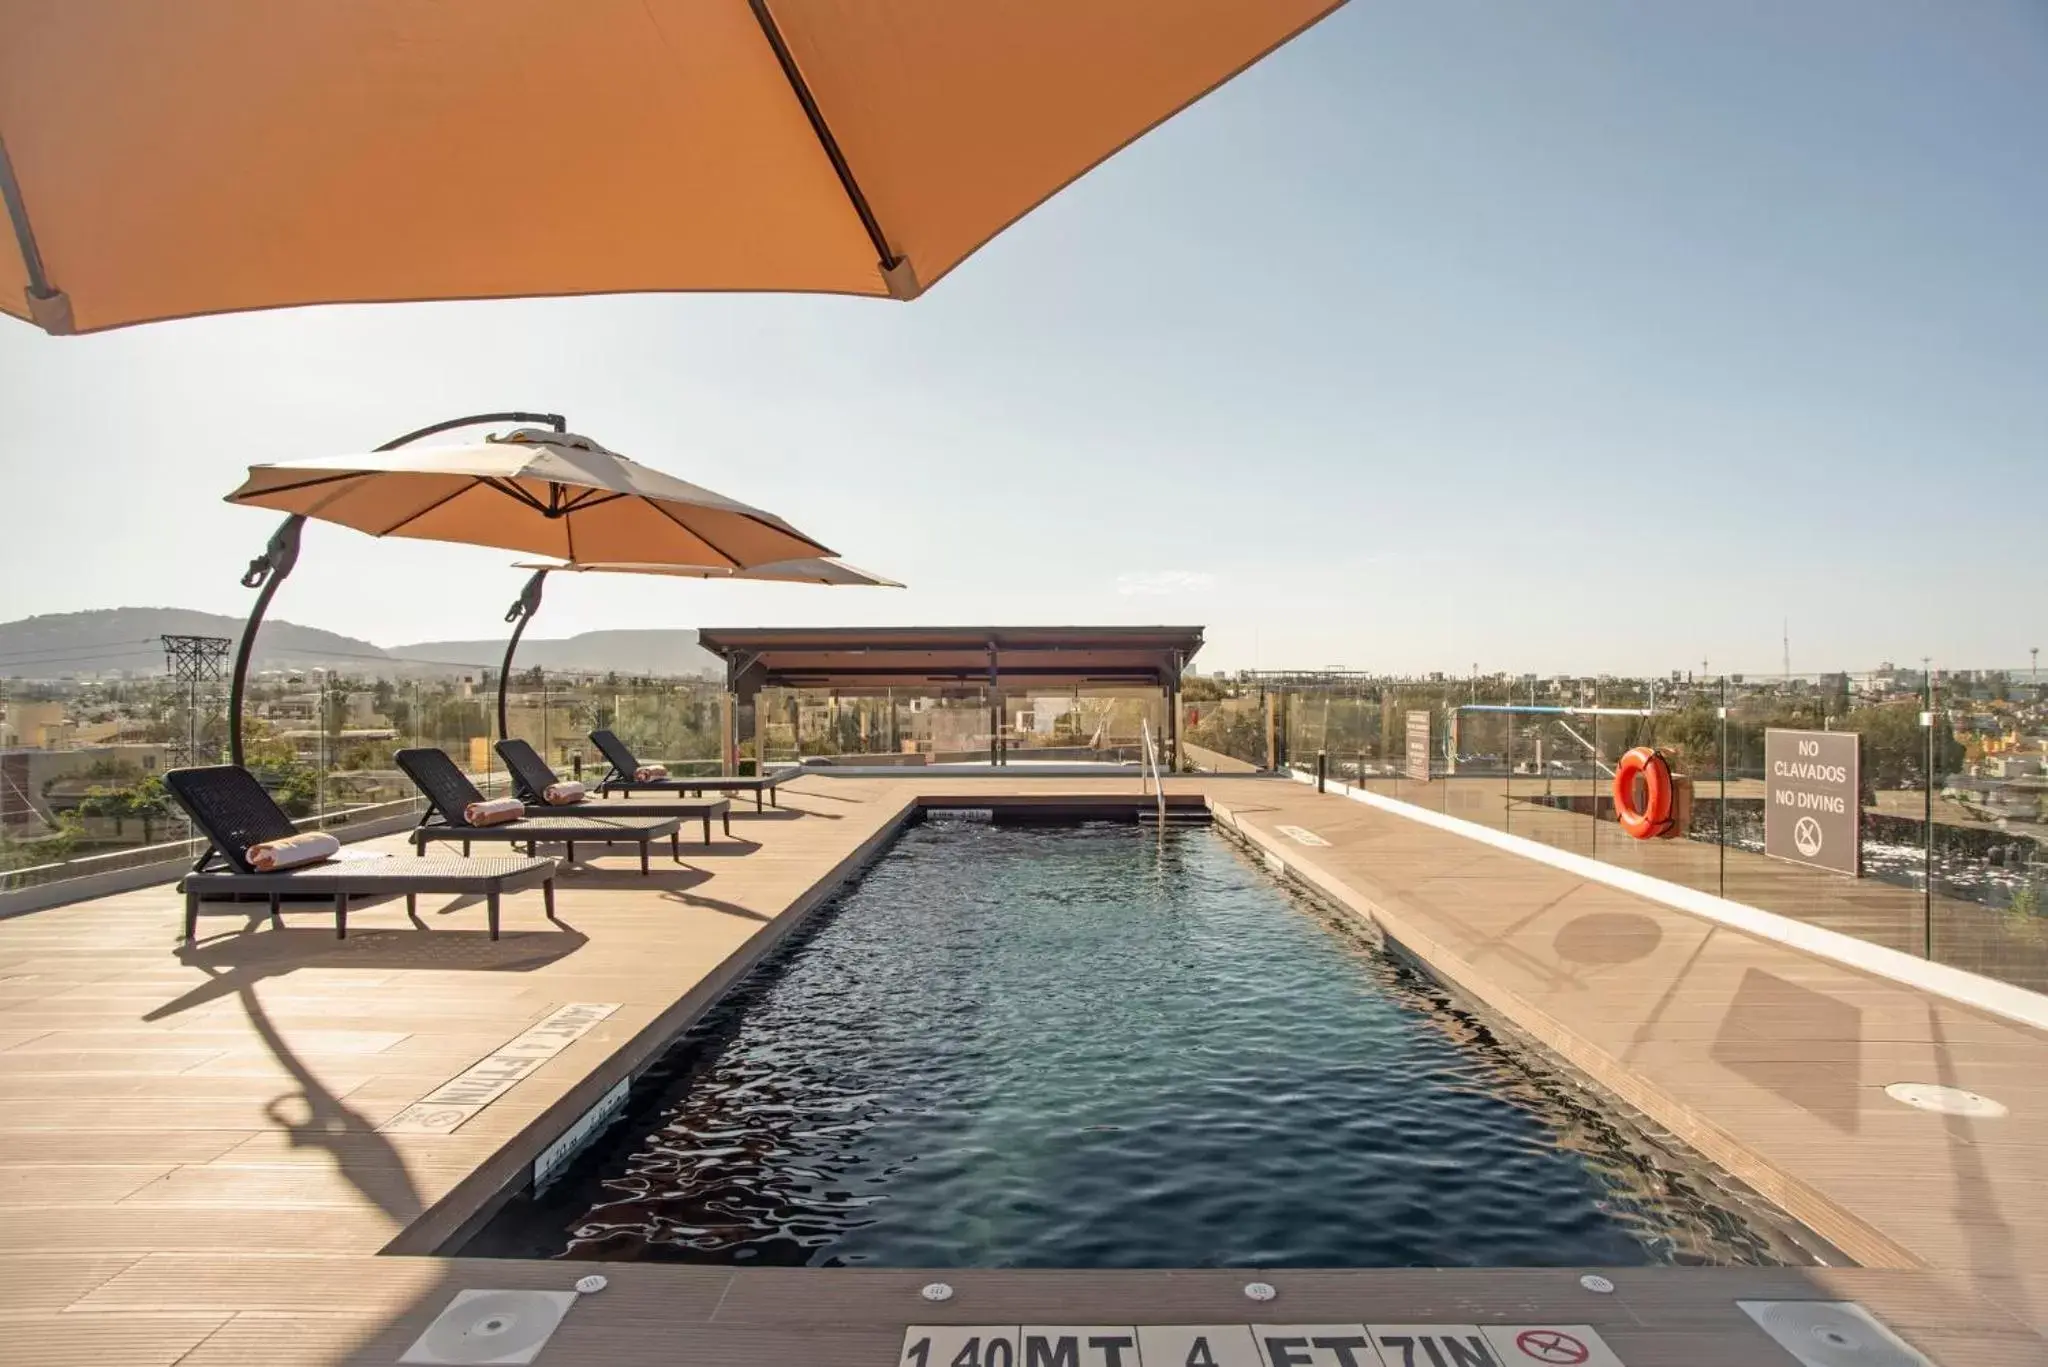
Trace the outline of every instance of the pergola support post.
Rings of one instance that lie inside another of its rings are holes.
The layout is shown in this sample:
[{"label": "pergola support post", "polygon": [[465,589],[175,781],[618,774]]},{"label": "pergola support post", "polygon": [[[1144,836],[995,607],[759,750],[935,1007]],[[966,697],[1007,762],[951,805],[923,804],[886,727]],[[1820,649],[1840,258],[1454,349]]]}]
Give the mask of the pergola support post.
[{"label": "pergola support post", "polygon": [[992,767],[1000,765],[999,742],[1001,727],[1001,701],[999,689],[999,670],[996,644],[991,640],[987,645],[988,668],[989,744],[989,762]]},{"label": "pergola support post", "polygon": [[738,739],[737,732],[738,710],[738,696],[732,691],[727,689],[720,697],[720,752],[721,774],[728,777],[736,774],[738,758]]}]

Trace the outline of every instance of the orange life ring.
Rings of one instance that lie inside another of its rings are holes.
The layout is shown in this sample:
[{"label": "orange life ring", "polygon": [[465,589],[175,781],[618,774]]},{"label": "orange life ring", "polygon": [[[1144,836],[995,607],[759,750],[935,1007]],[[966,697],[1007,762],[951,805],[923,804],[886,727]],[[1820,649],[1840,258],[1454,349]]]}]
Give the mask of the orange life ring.
[{"label": "orange life ring", "polygon": [[[1616,768],[1613,783],[1613,796],[1619,824],[1633,839],[1644,840],[1662,837],[1673,828],[1674,784],[1670,764],[1662,754],[1650,747],[1637,747],[1623,755]],[[1635,780],[1639,775],[1644,781],[1645,795],[1643,809],[1637,810],[1634,805]]]}]

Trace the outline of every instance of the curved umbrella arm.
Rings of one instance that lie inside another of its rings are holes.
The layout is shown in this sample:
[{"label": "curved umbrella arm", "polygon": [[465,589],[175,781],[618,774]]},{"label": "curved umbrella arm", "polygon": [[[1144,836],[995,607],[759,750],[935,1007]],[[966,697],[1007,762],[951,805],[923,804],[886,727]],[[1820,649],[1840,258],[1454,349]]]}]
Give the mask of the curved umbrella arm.
[{"label": "curved umbrella arm", "polygon": [[500,739],[509,739],[507,720],[507,690],[516,648],[528,623],[538,610],[548,569],[543,568],[535,571],[523,588],[519,597],[506,613],[505,620],[513,625],[501,666],[497,690],[497,720]]},{"label": "curved umbrella arm", "polygon": [[558,414],[507,411],[472,415],[442,421],[405,434],[373,449],[379,452],[394,450],[425,437],[464,427],[496,423],[536,423],[549,425],[557,432],[567,432],[566,418]]},{"label": "curved umbrella arm", "polygon": [[[233,668],[228,706],[230,762],[239,767],[244,765],[242,705],[254,640],[274,594],[296,564],[305,516],[298,514],[290,515],[273,534],[263,554],[251,561],[241,581],[245,588],[261,589],[242,631]],[[561,433],[567,430],[566,418],[559,414],[505,411],[461,416],[439,422],[404,434],[374,449],[391,451],[417,440],[449,430],[492,423],[542,423]],[[538,574],[529,588],[534,606],[539,605]],[[501,733],[504,720],[503,684],[501,679],[499,706]]]},{"label": "curved umbrella arm", "polygon": [[278,588],[296,564],[305,517],[294,513],[285,519],[272,535],[263,554],[251,561],[241,581],[243,587],[261,588],[240,636],[232,672],[229,701],[231,763],[239,767],[244,765],[243,737],[241,724],[243,695],[254,642],[267,609]]}]

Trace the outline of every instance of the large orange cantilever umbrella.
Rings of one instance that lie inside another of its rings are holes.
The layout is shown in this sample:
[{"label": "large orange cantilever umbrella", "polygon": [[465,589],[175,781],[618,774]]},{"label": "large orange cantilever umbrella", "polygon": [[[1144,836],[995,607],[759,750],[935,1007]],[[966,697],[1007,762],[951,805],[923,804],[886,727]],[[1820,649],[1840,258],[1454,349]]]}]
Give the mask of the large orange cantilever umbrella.
[{"label": "large orange cantilever umbrella", "polygon": [[[261,556],[252,561],[242,583],[260,591],[241,635],[231,677],[228,710],[231,761],[243,763],[242,700],[256,633],[274,593],[296,564],[303,523],[310,518],[348,526],[367,533],[553,553],[574,559],[615,560],[624,557],[662,567],[702,569],[727,574],[830,550],[776,516],[643,466],[567,429],[560,414],[496,413],[456,418],[404,435],[372,452],[322,460],[254,465],[227,501],[288,513]],[[472,445],[412,446],[417,440],[446,431],[498,422],[532,423]],[[530,590],[537,604],[540,574]],[[505,711],[500,681],[500,730]]]},{"label": "large orange cantilever umbrella", "polygon": [[913,298],[1044,198],[1337,7],[1341,0],[434,0],[281,3],[277,0],[7,0],[0,4],[0,190],[12,231],[0,231],[0,309],[60,334],[194,315],[308,304],[653,291],[805,291]]}]

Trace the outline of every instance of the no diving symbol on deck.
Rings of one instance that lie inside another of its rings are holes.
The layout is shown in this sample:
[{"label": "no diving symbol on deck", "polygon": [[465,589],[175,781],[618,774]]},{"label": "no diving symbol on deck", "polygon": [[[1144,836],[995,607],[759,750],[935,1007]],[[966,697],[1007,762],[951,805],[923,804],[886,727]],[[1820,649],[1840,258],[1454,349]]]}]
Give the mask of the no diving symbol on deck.
[{"label": "no diving symbol on deck", "polygon": [[1515,1339],[1516,1347],[1533,1360],[1548,1364],[1558,1364],[1562,1367],[1575,1367],[1588,1361],[1589,1351],[1587,1345],[1571,1335],[1555,1329],[1527,1329],[1518,1334]]},{"label": "no diving symbol on deck", "polygon": [[1812,858],[1819,854],[1824,842],[1823,832],[1819,823],[1813,817],[1800,817],[1795,824],[1793,832],[1794,845],[1803,857]]}]

